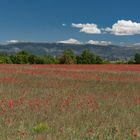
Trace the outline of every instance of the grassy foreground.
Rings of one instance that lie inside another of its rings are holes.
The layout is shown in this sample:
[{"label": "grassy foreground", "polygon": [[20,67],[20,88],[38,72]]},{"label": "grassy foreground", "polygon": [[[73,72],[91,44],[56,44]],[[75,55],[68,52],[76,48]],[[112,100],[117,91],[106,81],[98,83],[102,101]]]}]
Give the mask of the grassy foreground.
[{"label": "grassy foreground", "polygon": [[140,140],[140,65],[110,65],[0,65],[0,140],[134,140]]}]

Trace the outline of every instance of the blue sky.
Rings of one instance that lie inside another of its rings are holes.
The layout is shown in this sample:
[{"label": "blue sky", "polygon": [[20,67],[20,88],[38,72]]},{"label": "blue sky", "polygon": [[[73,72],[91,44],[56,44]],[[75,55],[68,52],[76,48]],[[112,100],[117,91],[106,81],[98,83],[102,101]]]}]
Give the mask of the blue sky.
[{"label": "blue sky", "polygon": [[131,44],[140,42],[140,0],[0,0],[0,42],[5,42],[9,40],[34,41],[38,42],[45,41],[51,42],[62,41],[88,42],[89,40],[93,43],[101,43],[102,41],[111,42],[115,44],[122,43]]}]

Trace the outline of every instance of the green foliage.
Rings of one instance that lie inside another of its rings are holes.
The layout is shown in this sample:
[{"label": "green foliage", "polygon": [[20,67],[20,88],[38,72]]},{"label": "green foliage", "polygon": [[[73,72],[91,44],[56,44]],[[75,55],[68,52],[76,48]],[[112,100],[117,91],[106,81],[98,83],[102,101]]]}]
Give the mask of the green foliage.
[{"label": "green foliage", "polygon": [[46,56],[44,56],[44,64],[57,64],[58,62],[58,61],[55,57],[48,55]]},{"label": "green foliage", "polygon": [[11,64],[12,62],[8,55],[6,54],[0,54],[0,64]]},{"label": "green foliage", "polygon": [[43,132],[48,131],[49,128],[47,123],[40,123],[36,125],[33,129],[35,132],[39,133]]},{"label": "green foliage", "polygon": [[136,53],[134,57],[134,58],[131,59],[127,61],[121,60],[119,60],[111,62],[109,60],[105,60],[99,56],[95,54],[88,49],[83,50],[83,52],[79,55],[76,56],[73,50],[69,49],[66,49],[61,56],[57,57],[56,57],[49,55],[41,56],[37,56],[33,54],[27,53],[29,52],[23,51],[19,52],[14,55],[0,54],[0,64],[108,64],[112,63],[119,64],[140,64],[140,53]]},{"label": "green foliage", "polygon": [[59,59],[60,64],[75,64],[76,62],[76,56],[73,51],[73,50],[70,49],[66,49],[63,53],[61,57]]},{"label": "green foliage", "polygon": [[28,62],[28,58],[30,54],[24,51],[20,51],[22,52],[18,52],[15,56],[15,60],[16,64],[27,64]]},{"label": "green foliage", "polygon": [[31,55],[28,56],[28,60],[29,64],[36,64],[38,58],[37,57],[37,56],[31,54]]},{"label": "green foliage", "polygon": [[96,64],[103,64],[103,60],[100,56],[96,56]]},{"label": "green foliage", "polygon": [[14,55],[10,55],[9,57],[12,63],[15,64],[16,64],[16,57]]},{"label": "green foliage", "polygon": [[102,64],[103,62],[102,58],[98,56],[97,57],[94,53],[90,52],[91,51],[87,49],[83,51],[80,56],[77,56],[77,63],[80,64]]},{"label": "green foliage", "polygon": [[86,49],[86,50],[83,51],[79,57],[77,57],[77,63],[80,64],[92,64],[94,62],[95,64],[95,55],[91,53],[90,52],[90,51]]},{"label": "green foliage", "polygon": [[37,57],[36,62],[36,64],[44,64],[44,60],[43,57]]},{"label": "green foliage", "polygon": [[135,56],[135,58],[134,59],[136,64],[140,64],[140,53],[136,53]]},{"label": "green foliage", "polygon": [[110,64],[112,63],[108,60],[103,60],[103,64]]}]

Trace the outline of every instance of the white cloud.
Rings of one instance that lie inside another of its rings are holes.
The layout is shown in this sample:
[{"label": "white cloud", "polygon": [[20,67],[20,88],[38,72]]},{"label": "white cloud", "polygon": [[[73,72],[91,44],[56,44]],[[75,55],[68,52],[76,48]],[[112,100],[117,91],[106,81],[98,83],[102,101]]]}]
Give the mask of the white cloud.
[{"label": "white cloud", "polygon": [[86,43],[88,44],[97,45],[107,46],[112,44],[112,42],[110,41],[98,41],[90,40]]},{"label": "white cloud", "polygon": [[83,44],[81,42],[75,39],[72,38],[67,40],[62,41],[58,41],[58,43],[71,44]]},{"label": "white cloud", "polygon": [[103,29],[104,31],[109,32],[112,34],[119,36],[132,35],[140,34],[140,23],[133,22],[130,20],[118,20],[118,22],[113,25],[112,24],[112,28],[106,27],[108,28]]},{"label": "white cloud", "polygon": [[9,41],[5,41],[10,44],[11,43],[17,43],[21,41],[18,40],[7,40]]},{"label": "white cloud", "polygon": [[81,33],[82,32],[89,34],[101,34],[101,30],[99,29],[97,25],[92,23],[93,24],[86,23],[88,24],[83,24],[79,23],[79,24],[72,23],[72,27],[77,28],[79,28]]},{"label": "white cloud", "polygon": [[67,26],[64,22],[62,25],[63,27]]}]

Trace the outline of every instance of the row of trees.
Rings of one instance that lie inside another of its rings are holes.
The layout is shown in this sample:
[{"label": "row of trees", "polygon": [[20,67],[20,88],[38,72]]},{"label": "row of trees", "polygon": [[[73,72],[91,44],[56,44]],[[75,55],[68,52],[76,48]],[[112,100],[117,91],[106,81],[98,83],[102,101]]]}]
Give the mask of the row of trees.
[{"label": "row of trees", "polygon": [[[83,51],[80,55],[76,56],[72,49],[66,49],[61,56],[58,57],[54,57],[50,55],[41,56],[37,56],[29,53],[25,51],[23,51],[19,52],[14,55],[0,54],[0,63],[3,64],[102,64],[111,63],[108,61],[103,59],[99,56],[91,52],[87,49]],[[136,64],[140,64],[140,53],[136,53],[133,59],[130,60],[126,62],[122,61],[118,61],[115,63],[121,63]]]},{"label": "row of trees", "polygon": [[106,62],[100,57],[91,52],[89,51],[91,50],[85,50],[78,56],[76,56],[72,49],[66,49],[61,56],[57,57],[54,57],[50,55],[41,56],[37,56],[29,53],[25,51],[23,51],[19,52],[14,55],[0,54],[0,63],[3,64],[101,64]]}]

